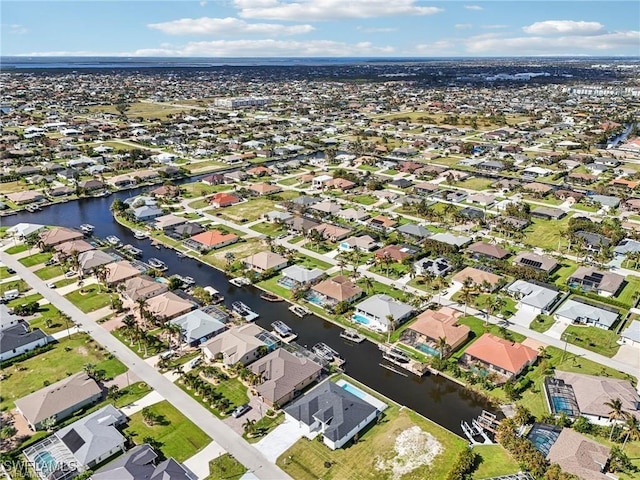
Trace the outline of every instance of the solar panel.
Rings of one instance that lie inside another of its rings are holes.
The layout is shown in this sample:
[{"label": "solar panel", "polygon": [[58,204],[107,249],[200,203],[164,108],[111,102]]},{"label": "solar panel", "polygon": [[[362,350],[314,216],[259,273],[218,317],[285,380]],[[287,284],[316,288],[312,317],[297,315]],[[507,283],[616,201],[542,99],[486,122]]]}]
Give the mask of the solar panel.
[{"label": "solar panel", "polygon": [[519,262],[523,265],[528,266],[538,269],[542,266],[542,262],[539,261],[526,258],[522,258]]},{"label": "solar panel", "polygon": [[68,433],[61,438],[63,442],[69,449],[73,454],[84,445],[85,441],[73,428]]}]

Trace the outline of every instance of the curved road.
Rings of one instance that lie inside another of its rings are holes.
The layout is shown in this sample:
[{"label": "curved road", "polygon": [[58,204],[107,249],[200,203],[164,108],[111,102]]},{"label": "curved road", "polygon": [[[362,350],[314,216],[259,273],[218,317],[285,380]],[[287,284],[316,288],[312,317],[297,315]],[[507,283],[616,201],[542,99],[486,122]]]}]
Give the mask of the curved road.
[{"label": "curved road", "polygon": [[278,480],[290,478],[285,472],[265,458],[261,453],[187,394],[139,357],[65,298],[47,287],[45,283],[13,257],[5,252],[0,252],[0,258],[4,264],[15,270],[18,275],[62,312],[66,314],[83,330],[89,333],[98,343],[111,352],[134,373],[197,425],[225,450],[232,455],[261,480]]}]

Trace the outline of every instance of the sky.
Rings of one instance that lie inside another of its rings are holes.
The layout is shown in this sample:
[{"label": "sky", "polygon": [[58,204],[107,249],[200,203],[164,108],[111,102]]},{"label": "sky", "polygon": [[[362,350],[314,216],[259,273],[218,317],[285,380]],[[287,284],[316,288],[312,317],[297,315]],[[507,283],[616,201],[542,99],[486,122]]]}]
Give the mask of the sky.
[{"label": "sky", "polygon": [[1,29],[0,55],[55,56],[278,57],[386,57],[595,56],[640,56],[640,2],[633,0],[610,1],[606,0],[543,0],[449,1],[429,2],[422,0],[200,0],[160,1],[90,0],[68,1],[2,0],[0,7]]}]

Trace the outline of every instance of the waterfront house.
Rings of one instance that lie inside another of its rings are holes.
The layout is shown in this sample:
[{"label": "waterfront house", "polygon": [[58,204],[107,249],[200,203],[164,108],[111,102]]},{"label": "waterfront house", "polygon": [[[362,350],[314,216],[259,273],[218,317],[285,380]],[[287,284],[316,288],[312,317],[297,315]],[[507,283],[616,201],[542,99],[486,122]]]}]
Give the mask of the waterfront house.
[{"label": "waterfront house", "polygon": [[212,186],[215,185],[219,185],[224,183],[224,176],[221,174],[210,174],[212,175],[208,175],[201,179],[201,182],[206,185]]},{"label": "waterfront house", "polygon": [[546,273],[552,273],[559,265],[557,261],[554,258],[529,252],[520,252],[513,260],[514,265],[531,268],[542,271]]},{"label": "waterfront house", "polygon": [[343,275],[339,275],[320,282],[313,286],[307,295],[307,299],[311,302],[324,307],[328,306],[330,307],[334,306],[338,303],[343,302],[351,303],[360,297],[363,293],[362,289],[355,284],[347,277]]},{"label": "waterfront house", "polygon": [[259,273],[269,270],[278,271],[284,268],[288,265],[288,259],[282,255],[269,251],[263,251],[242,259],[247,268]]},{"label": "waterfront house", "polygon": [[106,271],[105,284],[110,285],[121,283],[129,279],[140,275],[141,271],[130,262],[126,260],[119,261],[110,263],[105,266]]},{"label": "waterfront house", "polygon": [[322,370],[322,366],[305,357],[296,356],[281,348],[280,348],[253,362],[249,368],[253,373],[259,375],[259,383],[254,387],[258,393],[269,407],[276,405],[280,407],[292,400],[308,386],[319,378]]},{"label": "waterfront house", "polygon": [[185,238],[192,237],[205,231],[205,228],[197,222],[184,223],[186,224],[179,225],[173,229],[174,233],[181,238]]},{"label": "waterfront house", "polygon": [[292,265],[282,270],[282,277],[278,280],[278,284],[289,289],[294,289],[304,285],[311,284],[318,280],[324,275],[324,271],[317,268],[309,269],[299,265]]},{"label": "waterfront house", "polygon": [[412,307],[385,294],[376,294],[355,305],[355,311],[352,318],[353,321],[373,330],[387,332],[391,326],[397,326],[403,323],[410,317],[413,312]]},{"label": "waterfront house", "polygon": [[342,386],[330,381],[325,381],[289,406],[285,410],[285,414],[288,419],[292,419],[299,425],[304,427],[308,436],[316,432],[322,436],[323,441],[330,449],[334,450],[342,447],[368,425],[377,418],[386,407],[384,403],[367,394],[355,394],[350,392],[360,390],[355,388],[345,381]]},{"label": "waterfront house", "polygon": [[493,273],[471,267],[467,267],[462,270],[452,277],[452,284],[460,289],[467,278],[471,279],[473,287],[477,289],[486,286],[492,291],[496,289],[502,279],[502,277]]},{"label": "waterfront house", "polygon": [[625,281],[624,276],[607,271],[602,271],[590,266],[581,266],[567,279],[567,283],[570,287],[582,289],[584,291],[593,291],[602,296],[606,297],[615,296],[621,289]]},{"label": "waterfront house", "polygon": [[572,323],[590,325],[607,330],[611,328],[619,318],[619,312],[612,307],[598,306],[592,305],[577,298],[570,298],[564,302],[554,313],[555,319],[569,324]]},{"label": "waterfront house", "polygon": [[134,187],[136,184],[136,180],[130,176],[125,174],[126,175],[120,175],[109,178],[107,181],[109,184],[116,188],[121,189]]},{"label": "waterfront house", "polygon": [[102,250],[92,249],[81,253],[78,257],[79,272],[85,275],[93,270],[94,268],[114,262],[115,258],[110,254]]},{"label": "waterfront house", "polygon": [[9,193],[5,194],[6,198],[17,205],[22,205],[37,202],[42,202],[45,198],[41,192],[30,190],[17,191],[19,192]]},{"label": "waterfront house", "polygon": [[184,217],[180,217],[172,214],[168,214],[155,218],[153,227],[157,230],[166,231],[174,228],[180,225],[182,225],[188,222],[188,219]]},{"label": "waterfront house", "polygon": [[43,429],[43,422],[48,419],[58,422],[70,416],[79,409],[96,402],[102,397],[102,390],[96,382],[84,372],[80,372],[63,379],[15,401],[16,410],[24,417],[31,429],[35,431]]},{"label": "waterfront house", "polygon": [[154,279],[146,275],[141,275],[129,279],[124,282],[124,287],[122,291],[123,296],[130,301],[135,302],[140,298],[147,299],[168,291],[168,287],[166,283],[157,281]]},{"label": "waterfront house", "polygon": [[79,231],[63,227],[56,227],[43,231],[38,235],[39,239],[39,243],[41,243],[45,249],[49,247],[53,247],[60,244],[71,241],[83,239],[84,237],[83,233]]},{"label": "waterfront house", "polygon": [[222,322],[200,309],[196,309],[181,315],[169,321],[170,324],[179,326],[181,331],[181,338],[184,343],[192,347],[195,347],[212,337],[221,333],[226,330],[226,325]]},{"label": "waterfront house", "polygon": [[499,375],[503,381],[508,380],[517,376],[527,367],[535,362],[538,356],[538,352],[530,347],[504,339],[488,333],[485,333],[477,340],[466,349],[461,359],[463,363],[470,368],[479,368],[488,372],[493,372]]},{"label": "waterfront house", "polygon": [[421,351],[433,355],[438,356],[441,354],[437,351],[439,338],[445,339],[449,351],[452,352],[456,350],[467,341],[470,333],[470,328],[465,325],[458,324],[458,318],[462,316],[462,312],[455,310],[450,307],[441,307],[438,311],[426,310],[420,314],[412,324],[404,330],[400,340],[405,343]]},{"label": "waterfront house", "polygon": [[183,241],[183,244],[187,247],[202,253],[215,249],[221,248],[225,246],[230,245],[238,241],[239,237],[235,234],[231,233],[224,233],[217,230],[206,230],[190,238]]},{"label": "waterfront house", "polygon": [[523,280],[516,280],[506,287],[506,291],[509,295],[518,300],[518,309],[529,313],[536,314],[548,313],[552,309],[561,293],[557,290],[549,285],[545,285]]},{"label": "waterfront house", "polygon": [[240,326],[236,326],[229,329],[214,337],[201,345],[202,353],[209,362],[214,361],[219,356],[225,365],[230,366],[238,362],[246,365],[254,361],[260,356],[259,352],[264,348],[268,347],[264,340],[266,331],[259,326],[253,323],[249,323]]},{"label": "waterfront house", "polygon": [[168,291],[147,299],[147,305],[146,309],[158,323],[164,324],[167,321],[177,317],[196,308],[197,305],[181,297],[170,291]]},{"label": "waterfront house", "polygon": [[154,205],[143,205],[133,209],[133,214],[137,221],[144,222],[155,219],[163,215],[164,213],[162,209]]}]

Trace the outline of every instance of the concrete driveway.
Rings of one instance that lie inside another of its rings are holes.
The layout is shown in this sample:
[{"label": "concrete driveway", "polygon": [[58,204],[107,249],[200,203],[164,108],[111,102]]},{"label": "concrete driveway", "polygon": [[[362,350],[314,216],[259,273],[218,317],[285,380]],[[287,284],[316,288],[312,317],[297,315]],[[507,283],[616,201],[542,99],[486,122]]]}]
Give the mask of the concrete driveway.
[{"label": "concrete driveway", "polygon": [[259,451],[270,461],[275,463],[278,457],[296,442],[305,435],[306,427],[301,428],[299,422],[289,417],[285,417],[285,421],[262,439],[253,445]]},{"label": "concrete driveway", "polygon": [[260,400],[257,396],[249,394],[249,404],[252,408],[240,417],[236,418],[230,416],[224,420],[225,424],[230,427],[236,432],[241,435],[245,432],[243,426],[247,420],[253,420],[258,421],[265,414],[269,407]]},{"label": "concrete driveway", "polygon": [[565,330],[570,324],[560,321],[556,320],[555,322],[544,334],[552,338],[561,339],[563,334]]},{"label": "concrete driveway", "polygon": [[617,354],[613,358],[613,359],[630,365],[635,366],[636,370],[640,372],[640,349],[629,345],[621,345],[619,350]]},{"label": "concrete driveway", "polygon": [[536,313],[522,310],[524,309],[519,309],[513,316],[508,319],[512,323],[528,328],[533,320],[537,315]]}]

